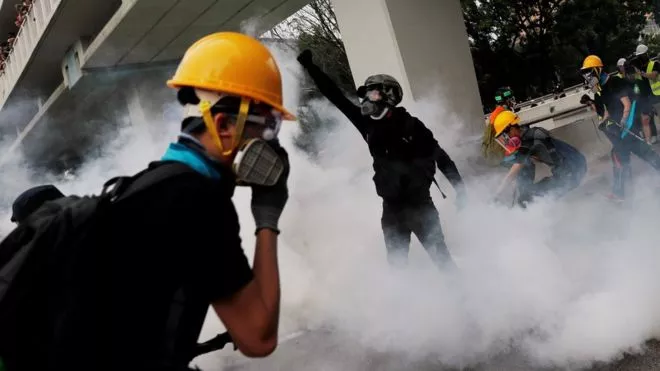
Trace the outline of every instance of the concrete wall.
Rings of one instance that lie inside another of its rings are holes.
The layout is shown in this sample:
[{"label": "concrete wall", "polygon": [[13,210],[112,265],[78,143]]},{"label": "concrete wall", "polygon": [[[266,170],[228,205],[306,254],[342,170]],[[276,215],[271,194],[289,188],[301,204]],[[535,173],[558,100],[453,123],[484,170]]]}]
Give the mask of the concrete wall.
[{"label": "concrete wall", "polygon": [[353,75],[357,86],[361,85],[367,76],[378,73],[386,73],[398,78],[404,89],[404,105],[429,97],[438,97],[439,108],[455,114],[463,120],[465,128],[474,133],[482,131],[482,108],[474,68],[459,0],[332,0]]}]

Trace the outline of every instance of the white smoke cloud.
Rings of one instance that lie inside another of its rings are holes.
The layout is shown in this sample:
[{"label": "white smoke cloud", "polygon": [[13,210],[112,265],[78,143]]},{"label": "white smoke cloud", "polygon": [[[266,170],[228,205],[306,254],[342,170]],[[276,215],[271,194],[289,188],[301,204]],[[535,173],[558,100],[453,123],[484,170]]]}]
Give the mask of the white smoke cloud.
[{"label": "white smoke cloud", "polygon": [[[282,143],[289,151],[292,164],[290,183],[291,197],[281,221],[280,255],[283,301],[281,328],[282,339],[303,329],[312,331],[308,342],[284,342],[272,357],[247,363],[229,349],[199,358],[196,362],[206,370],[219,370],[228,363],[247,368],[258,365],[271,369],[308,369],[302,358],[324,369],[371,369],[366,359],[389,364],[392,369],[442,364],[459,367],[491,363],[512,351],[533,366],[586,366],[595,361],[611,361],[626,351],[640,351],[643,341],[660,334],[660,271],[657,267],[660,256],[656,241],[657,197],[646,187],[658,178],[639,179],[636,197],[639,201],[631,211],[607,205],[602,197],[586,195],[580,189],[561,203],[542,201],[523,211],[485,204],[492,179],[487,176],[469,179],[470,205],[458,214],[453,205],[453,191],[441,175],[437,176],[449,198],[444,201],[434,189],[433,196],[440,214],[449,248],[461,267],[457,275],[438,273],[415,238],[411,246],[409,270],[393,271],[387,266],[380,222],[381,206],[372,183],[371,161],[365,144],[351,124],[333,108],[318,102],[321,113],[338,120],[338,128],[326,138],[319,163],[314,163],[292,146],[296,123],[287,123],[282,132]],[[91,160],[79,172],[76,179],[57,183],[65,192],[98,193],[103,182],[111,176],[134,173],[162,154],[168,142],[174,138],[179,125],[178,118],[149,112],[146,125],[125,127],[106,147],[104,158]],[[455,146],[457,139],[453,125],[462,124],[441,101],[428,100],[434,104],[421,103],[409,110],[425,120],[443,147],[458,161],[467,151]],[[285,105],[293,110],[298,100],[298,78],[302,73],[292,53],[274,49],[284,77]],[[52,180],[27,173],[19,161],[3,171],[3,198],[11,198],[27,186]],[[240,218],[245,251],[250,258],[254,251],[253,221],[249,211],[249,189],[239,188],[234,199]],[[223,329],[211,312],[201,338],[206,339]],[[145,128],[154,124],[169,128],[158,134]],[[343,353],[336,350],[343,342],[354,348]],[[5,208],[2,217],[4,230],[10,227]],[[321,329],[329,335],[315,336]]]}]

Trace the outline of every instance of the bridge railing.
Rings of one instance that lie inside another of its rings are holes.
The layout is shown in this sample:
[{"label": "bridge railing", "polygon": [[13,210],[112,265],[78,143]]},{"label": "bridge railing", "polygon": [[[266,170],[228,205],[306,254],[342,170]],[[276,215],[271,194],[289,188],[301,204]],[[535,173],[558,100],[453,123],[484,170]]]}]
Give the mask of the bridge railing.
[{"label": "bridge railing", "polygon": [[62,0],[34,0],[32,5],[18,31],[11,47],[11,51],[3,63],[3,68],[0,74],[0,109],[2,108],[21,77],[33,54],[37,46]]}]

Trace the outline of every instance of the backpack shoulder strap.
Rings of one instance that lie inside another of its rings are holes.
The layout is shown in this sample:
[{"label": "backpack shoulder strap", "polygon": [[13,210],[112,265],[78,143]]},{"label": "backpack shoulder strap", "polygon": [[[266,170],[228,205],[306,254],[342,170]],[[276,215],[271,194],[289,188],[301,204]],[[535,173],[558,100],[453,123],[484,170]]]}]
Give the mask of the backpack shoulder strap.
[{"label": "backpack shoulder strap", "polygon": [[176,176],[188,173],[195,173],[195,170],[185,164],[175,161],[167,161],[156,164],[153,164],[148,168],[130,177],[116,177],[109,180],[104,184],[101,197],[109,197],[110,201],[114,203],[140,193],[165,180]]}]

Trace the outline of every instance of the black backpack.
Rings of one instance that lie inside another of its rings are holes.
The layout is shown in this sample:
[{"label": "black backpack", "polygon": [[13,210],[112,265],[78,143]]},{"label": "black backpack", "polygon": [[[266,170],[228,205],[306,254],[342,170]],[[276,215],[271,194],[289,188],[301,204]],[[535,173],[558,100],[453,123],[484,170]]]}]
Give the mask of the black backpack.
[{"label": "black backpack", "polygon": [[[79,262],[79,257],[92,250],[86,241],[92,240],[107,211],[119,202],[142,192],[168,178],[194,171],[186,165],[176,162],[160,162],[131,177],[116,177],[105,183],[99,196],[68,196],[45,204],[11,232],[0,244],[0,356],[8,371],[33,368],[36,362],[45,363],[48,353],[47,344],[57,330],[58,316],[66,315],[68,305],[74,301],[65,291],[52,289],[60,282],[66,281],[69,270]],[[57,272],[55,280],[48,272]],[[44,302],[50,303],[49,307],[44,306]]]}]

